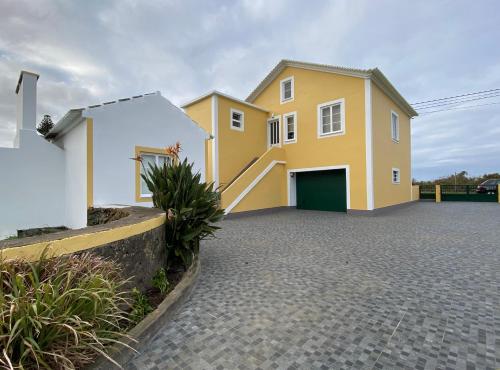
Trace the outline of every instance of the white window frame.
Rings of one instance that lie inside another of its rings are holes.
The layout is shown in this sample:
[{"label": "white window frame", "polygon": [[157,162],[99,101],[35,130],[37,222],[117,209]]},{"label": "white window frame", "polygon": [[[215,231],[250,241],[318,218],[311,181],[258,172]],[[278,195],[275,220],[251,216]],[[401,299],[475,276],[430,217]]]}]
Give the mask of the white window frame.
[{"label": "white window frame", "polygon": [[[283,131],[282,129],[283,135],[283,140],[284,144],[289,144],[298,142],[297,141],[297,113],[295,112],[291,112],[289,113],[283,114],[283,120],[282,118],[283,126]],[[288,125],[287,118],[289,117],[293,117],[294,123],[294,138],[292,139],[288,139]]]},{"label": "white window frame", "polygon": [[[267,119],[266,123],[267,141],[267,145],[268,149],[272,147],[281,147],[283,142],[282,137],[283,132],[282,129],[282,119],[281,115],[277,115]],[[278,122],[279,133],[278,137],[279,139],[279,143],[277,144],[271,145],[270,140],[271,137],[269,128],[269,124],[273,121],[274,121],[277,120]]]},{"label": "white window frame", "polygon": [[[391,175],[391,179],[393,184],[400,184],[401,179],[400,170],[399,168],[392,168]],[[394,173],[396,172],[397,174],[397,178],[395,181],[394,177]]]},{"label": "white window frame", "polygon": [[[400,135],[399,136],[400,130],[399,116],[395,111],[391,110],[390,121],[391,132],[391,136],[392,140],[396,143],[399,143]],[[396,132],[394,132],[393,120],[393,116],[397,117],[396,118]]]},{"label": "white window frame", "polygon": [[[344,135],[346,130],[345,129],[345,101],[344,97],[339,99],[323,103],[317,105],[317,132],[318,138],[322,138],[334,136]],[[329,106],[338,105],[336,104],[340,104],[341,125],[341,129],[337,131],[333,131],[328,133],[322,133],[322,108]]]},{"label": "white window frame", "polygon": [[[231,108],[230,111],[230,128],[233,130],[244,132],[244,112],[233,108]],[[233,126],[233,113],[241,114],[240,127]]]},{"label": "white window frame", "polygon": [[[290,102],[294,100],[294,76],[292,76],[281,80],[280,83],[280,103],[283,104]],[[291,81],[291,97],[286,99],[284,97],[284,91],[285,93],[284,84],[289,81]]]},{"label": "white window frame", "polygon": [[[143,168],[145,171],[149,170],[149,166],[147,164],[143,164],[141,163],[139,174],[140,178],[139,179],[139,189],[140,197],[143,198],[150,198],[152,197],[152,193],[143,193],[142,190],[142,177],[141,177]],[[173,160],[171,156],[165,154],[153,153],[145,151],[143,152],[139,152],[141,157],[146,155],[155,157],[155,163],[158,167],[159,163],[159,157],[162,157],[169,158],[171,162]]]}]

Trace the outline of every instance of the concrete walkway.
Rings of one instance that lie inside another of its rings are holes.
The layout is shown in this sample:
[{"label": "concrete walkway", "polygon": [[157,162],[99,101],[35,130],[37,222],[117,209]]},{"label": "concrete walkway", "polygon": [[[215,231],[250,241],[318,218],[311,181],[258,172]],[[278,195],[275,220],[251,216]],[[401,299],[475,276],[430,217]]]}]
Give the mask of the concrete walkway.
[{"label": "concrete walkway", "polygon": [[198,285],[189,301],[183,306],[173,322],[161,329],[153,343],[128,364],[127,369],[329,369],[333,368],[378,369],[408,368],[423,369],[500,369],[500,205],[492,203],[418,203],[407,208],[376,216],[349,216],[344,214],[293,210],[262,216],[252,216],[224,221],[217,240],[205,242],[201,253],[202,271]]}]

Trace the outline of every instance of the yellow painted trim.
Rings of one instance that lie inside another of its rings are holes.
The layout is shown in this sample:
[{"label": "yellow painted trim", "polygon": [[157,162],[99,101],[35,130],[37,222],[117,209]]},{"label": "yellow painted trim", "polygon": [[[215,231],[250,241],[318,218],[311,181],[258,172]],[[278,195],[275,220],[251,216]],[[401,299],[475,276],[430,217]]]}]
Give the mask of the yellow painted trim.
[{"label": "yellow painted trim", "polygon": [[87,159],[87,207],[92,207],[94,202],[93,201],[93,118],[87,118],[87,134],[86,141],[87,153],[86,151]]},{"label": "yellow painted trim", "polygon": [[497,198],[499,204],[500,202],[500,184],[497,184]]},{"label": "yellow painted trim", "polygon": [[13,258],[21,258],[33,261],[38,259],[46,247],[49,256],[58,256],[86,250],[140,234],[156,228],[162,225],[166,222],[166,215],[162,214],[154,218],[134,224],[92,233],[78,235],[58,240],[54,240],[5,249],[0,251],[0,255],[4,258],[8,259]]},{"label": "yellow painted trim", "polygon": [[435,185],[435,199],[436,203],[442,202],[441,201],[441,189],[440,185]]},{"label": "yellow painted trim", "polygon": [[[141,179],[140,174],[141,164],[139,161],[135,161],[135,202],[151,202],[153,198],[149,197],[141,197],[140,186],[140,181]],[[166,155],[165,148],[158,148],[142,146],[135,146],[135,158],[142,154],[148,153],[155,154],[159,154]]]}]

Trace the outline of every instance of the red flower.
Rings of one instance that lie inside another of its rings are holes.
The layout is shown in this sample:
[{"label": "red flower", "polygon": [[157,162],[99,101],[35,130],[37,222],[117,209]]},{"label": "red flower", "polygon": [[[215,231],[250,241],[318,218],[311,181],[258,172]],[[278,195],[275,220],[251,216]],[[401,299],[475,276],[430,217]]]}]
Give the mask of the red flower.
[{"label": "red flower", "polygon": [[143,159],[141,155],[137,155],[136,157],[130,158],[131,159],[135,161],[141,162],[142,164]]}]

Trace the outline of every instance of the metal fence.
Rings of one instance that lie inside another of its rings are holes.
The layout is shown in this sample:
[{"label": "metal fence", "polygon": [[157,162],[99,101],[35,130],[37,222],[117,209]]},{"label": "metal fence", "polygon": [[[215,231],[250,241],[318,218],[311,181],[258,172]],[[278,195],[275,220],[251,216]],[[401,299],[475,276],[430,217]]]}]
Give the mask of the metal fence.
[{"label": "metal fence", "polygon": [[435,199],[435,185],[420,185],[419,187],[419,191],[420,199]]},{"label": "metal fence", "polygon": [[477,185],[441,185],[441,201],[463,201],[486,202],[497,202],[497,198],[496,189],[490,190],[478,190]]}]

